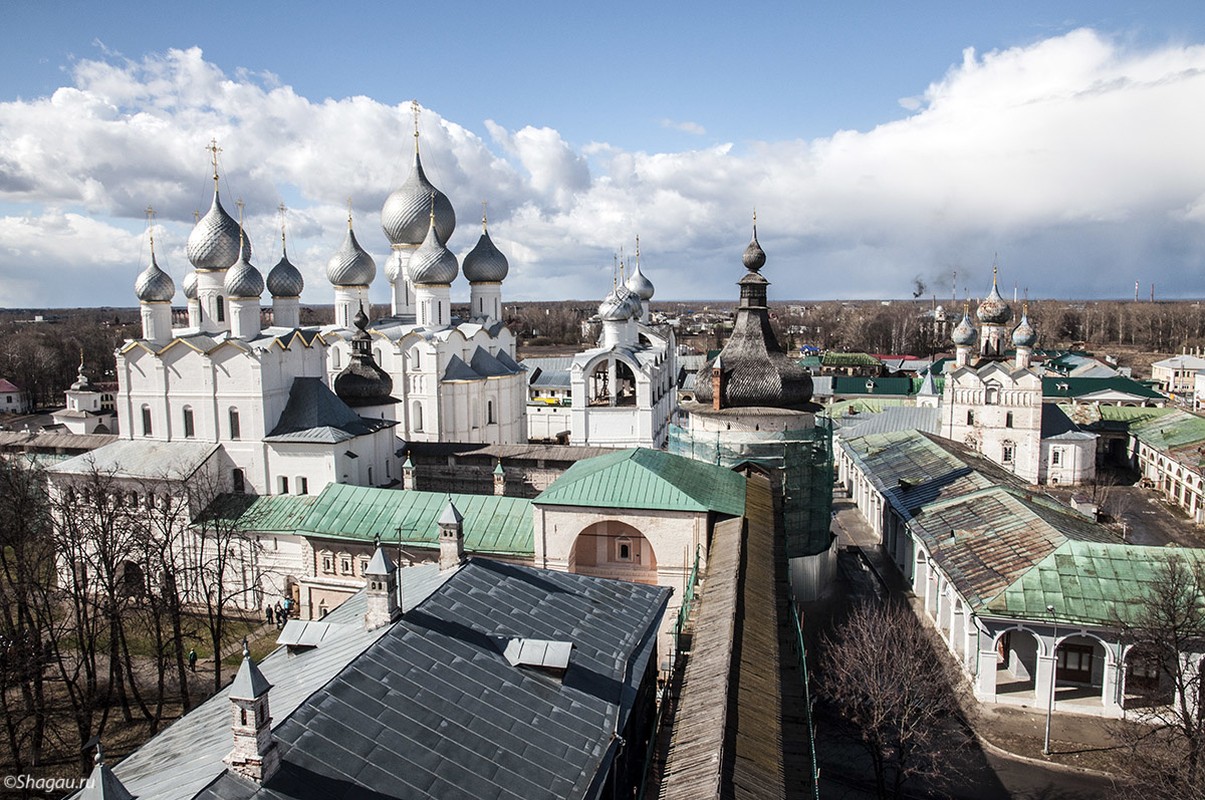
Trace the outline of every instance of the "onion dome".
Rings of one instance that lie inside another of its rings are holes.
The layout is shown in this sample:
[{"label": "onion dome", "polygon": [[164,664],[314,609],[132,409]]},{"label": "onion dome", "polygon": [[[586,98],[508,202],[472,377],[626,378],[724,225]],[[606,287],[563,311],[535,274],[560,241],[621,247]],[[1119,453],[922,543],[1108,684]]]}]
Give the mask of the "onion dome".
[{"label": "onion dome", "polygon": [[416,140],[416,145],[413,169],[405,183],[387,198],[382,209],[382,227],[387,238],[394,245],[418,245],[424,240],[432,213],[435,219],[435,231],[441,243],[446,243],[450,238],[456,226],[455,212],[448,198],[428,181],[422,167]]},{"label": "onion dome", "polygon": [[[195,268],[206,270],[223,270],[228,268],[239,258],[240,244],[240,224],[229,216],[220,203],[219,194],[216,188],[210,210],[198,221],[189,236],[186,249],[187,257]],[[248,260],[252,255],[251,244],[244,234],[242,240]]]},{"label": "onion dome", "polygon": [[198,279],[196,271],[191,271],[186,274],[182,284],[182,289],[187,300],[198,300]]},{"label": "onion dome", "polygon": [[713,370],[720,372],[720,408],[739,407],[767,407],[793,409],[807,408],[811,400],[813,385],[809,372],[782,350],[771,327],[766,298],[767,280],[757,272],[765,263],[765,255],[757,241],[755,226],[753,238],[741,261],[749,272],[738,281],[741,293],[732,335],[716,358],[706,364],[696,375],[696,401],[709,406],[714,402]]},{"label": "onion dome", "polygon": [[1036,331],[1029,322],[1027,318],[1027,313],[1023,312],[1020,322],[1012,332],[1011,336],[1012,342],[1015,347],[1032,347],[1036,341],[1037,337]]},{"label": "onion dome", "polygon": [[287,254],[282,245],[282,257],[269,273],[266,282],[267,287],[272,297],[299,297],[304,287],[304,280],[299,270],[287,259]]},{"label": "onion dome", "polygon": [[91,388],[89,380],[85,372],[82,351],[81,349],[81,358],[77,373],[77,378],[70,388],[75,391],[90,391]]},{"label": "onion dome", "polygon": [[602,321],[623,321],[630,317],[627,306],[623,298],[618,296],[615,289],[608,293],[598,307],[598,315]]},{"label": "onion dome", "polygon": [[962,319],[952,332],[951,337],[954,344],[958,346],[970,346],[975,343],[977,336],[977,332],[969,317],[969,313],[965,311]]},{"label": "onion dome", "polygon": [[391,283],[395,283],[400,279],[405,277],[404,270],[404,261],[402,251],[393,248],[384,265],[384,273],[387,280]]},{"label": "onion dome", "polygon": [[654,296],[655,288],[651,281],[643,274],[637,261],[636,267],[632,274],[625,283],[625,286],[641,300],[646,302]]},{"label": "onion dome", "polygon": [[999,325],[1005,324],[1011,320],[1012,316],[1011,308],[1000,294],[997,287],[996,271],[993,267],[993,282],[991,290],[987,298],[982,301],[977,310],[977,317],[981,323]]},{"label": "onion dome", "polygon": [[756,219],[755,217],[752,239],[746,248],[742,256],[742,262],[746,268],[752,272],[757,272],[763,267],[766,261],[766,256],[757,239],[756,230]]},{"label": "onion dome", "polygon": [[352,357],[346,368],[335,377],[334,386],[335,394],[352,408],[393,403],[397,400],[391,397],[393,385],[391,377],[375,363],[372,355],[371,338],[366,329],[368,321],[362,305],[352,321],[357,330],[351,339]]},{"label": "onion dome", "polygon": [[359,244],[354,234],[351,217],[349,215],[347,236],[338,252],[327,263],[327,277],[331,284],[337,286],[366,286],[371,284],[376,274],[376,265],[374,259]]},{"label": "onion dome", "polygon": [[488,282],[502,282],[508,274],[509,266],[507,259],[494,244],[488,233],[485,217],[483,215],[482,226],[482,233],[477,244],[463,259],[463,273],[471,283]]},{"label": "onion dome", "polygon": [[409,265],[409,273],[411,282],[416,285],[450,285],[459,273],[459,265],[455,256],[443,243],[438,234],[435,224],[435,218],[432,213],[429,218],[427,235],[411,257]]},{"label": "onion dome", "polygon": [[626,312],[628,318],[638,317],[642,314],[641,298],[622,283],[616,290],[616,295],[621,301]]},{"label": "onion dome", "polygon": [[237,261],[230,267],[224,280],[223,289],[224,293],[232,298],[257,298],[261,296],[264,289],[264,280],[262,274],[249,261],[249,252],[240,248]]},{"label": "onion dome", "polygon": [[135,284],[135,293],[140,302],[170,302],[175,294],[175,286],[172,278],[157,265],[152,241],[150,263],[146,268],[137,278]]}]

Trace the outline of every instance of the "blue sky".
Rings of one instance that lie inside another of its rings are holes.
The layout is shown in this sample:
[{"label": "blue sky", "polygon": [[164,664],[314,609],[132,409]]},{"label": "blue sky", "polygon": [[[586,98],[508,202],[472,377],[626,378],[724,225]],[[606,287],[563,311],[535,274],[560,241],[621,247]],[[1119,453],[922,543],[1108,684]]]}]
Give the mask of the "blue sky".
[{"label": "blue sky", "polygon": [[[204,142],[221,137],[227,198],[243,195],[262,270],[271,267],[276,204],[287,202],[311,302],[330,302],[321,267],[338,245],[347,196],[355,203],[360,237],[382,265],[388,249],[376,218],[382,198],[408,171],[408,100],[423,105],[424,163],[457,208],[460,224],[450,245],[463,254],[475,241],[478,202],[490,199],[492,233],[513,261],[507,296],[543,299],[597,298],[608,289],[612,253],[641,235],[646,270],[664,299],[730,298],[753,206],[757,205],[776,298],[906,296],[916,282],[945,285],[958,269],[971,294],[983,294],[997,252],[1005,285],[1027,286],[1037,296],[1125,296],[1136,279],[1199,297],[1205,245],[1205,176],[1200,69],[1205,69],[1205,14],[1197,3],[986,3],[355,3],[217,3],[177,6],[118,3],[18,3],[7,9],[0,67],[0,305],[131,304],[131,284],[144,258],[142,207],[158,207],[162,261],[179,283],[188,267],[181,251],[194,208],[207,206]],[[382,275],[373,296],[387,296]]]}]

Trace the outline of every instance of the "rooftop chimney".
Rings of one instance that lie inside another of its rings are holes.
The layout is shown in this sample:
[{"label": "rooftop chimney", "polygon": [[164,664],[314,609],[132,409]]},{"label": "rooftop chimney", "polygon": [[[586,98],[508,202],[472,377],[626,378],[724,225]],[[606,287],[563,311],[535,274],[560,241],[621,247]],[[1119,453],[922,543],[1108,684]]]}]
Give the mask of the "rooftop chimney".
[{"label": "rooftop chimney", "polygon": [[375,552],[364,573],[367,584],[366,589],[367,609],[364,620],[366,630],[373,630],[389,624],[396,620],[399,610],[397,594],[397,567],[392,562],[382,547],[379,534],[375,540]]},{"label": "rooftop chimney", "polygon": [[272,687],[251,658],[247,644],[244,639],[243,661],[230,687],[229,696],[231,702],[234,748],[223,760],[233,771],[255,782],[262,783],[270,779],[280,766],[280,753],[272,737],[268,695]]},{"label": "rooftop chimney", "polygon": [[454,504],[449,496],[447,504],[438,521],[440,554],[440,571],[454,568],[464,563],[465,557],[463,529],[463,517]]}]

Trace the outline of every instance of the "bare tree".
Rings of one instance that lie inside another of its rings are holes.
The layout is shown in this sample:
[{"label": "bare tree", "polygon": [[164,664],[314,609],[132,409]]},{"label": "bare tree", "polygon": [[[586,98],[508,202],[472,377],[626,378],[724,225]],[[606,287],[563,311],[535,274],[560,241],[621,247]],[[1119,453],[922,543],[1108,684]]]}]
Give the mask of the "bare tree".
[{"label": "bare tree", "polygon": [[1122,796],[1154,800],[1184,800],[1205,798],[1205,684],[1202,673],[1205,668],[1205,562],[1172,553],[1156,567],[1156,576],[1131,619],[1119,621],[1122,641],[1131,646],[1130,664],[1141,658],[1150,671],[1156,674],[1159,690],[1154,701],[1133,710],[1132,723],[1118,726],[1115,733],[1123,747],[1119,765],[1130,780],[1121,790]]},{"label": "bare tree", "polygon": [[849,727],[848,733],[863,747],[872,762],[878,797],[898,797],[908,780],[923,779],[932,787],[951,783],[956,776],[956,752],[971,742],[964,725],[960,725],[961,713],[956,693],[962,685],[949,658],[939,650],[933,636],[907,607],[899,604],[862,605],[823,644],[820,684],[822,695]]}]

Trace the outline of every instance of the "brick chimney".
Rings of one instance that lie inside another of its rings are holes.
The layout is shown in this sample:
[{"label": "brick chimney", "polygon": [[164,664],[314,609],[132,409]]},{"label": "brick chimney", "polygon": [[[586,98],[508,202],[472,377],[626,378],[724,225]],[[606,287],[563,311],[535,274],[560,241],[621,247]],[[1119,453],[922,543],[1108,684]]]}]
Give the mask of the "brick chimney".
[{"label": "brick chimney", "polygon": [[720,410],[722,406],[722,400],[723,380],[721,359],[720,355],[717,355],[712,365],[711,375],[712,391],[712,408],[716,411]]},{"label": "brick chimney", "polygon": [[232,717],[233,749],[223,760],[233,771],[257,783],[263,783],[274,775],[280,764],[280,751],[272,737],[268,694],[272,687],[250,656],[248,645],[244,639],[243,661],[229,689]]},{"label": "brick chimney", "polygon": [[378,534],[375,539],[375,551],[365,571],[367,608],[364,620],[366,630],[374,630],[389,624],[397,619],[399,609],[397,597],[397,567],[392,562],[383,548]]},{"label": "brick chimney", "polygon": [[463,516],[456,507],[449,496],[447,504],[438,521],[440,554],[440,571],[454,568],[464,563],[465,557],[463,529]]}]

